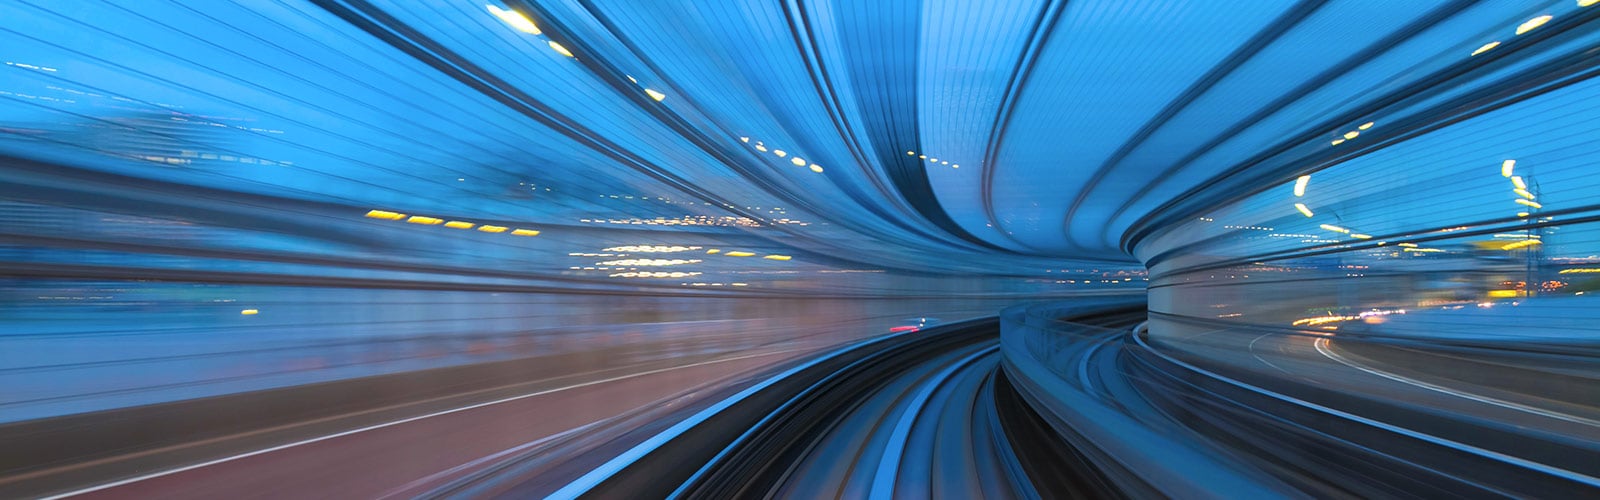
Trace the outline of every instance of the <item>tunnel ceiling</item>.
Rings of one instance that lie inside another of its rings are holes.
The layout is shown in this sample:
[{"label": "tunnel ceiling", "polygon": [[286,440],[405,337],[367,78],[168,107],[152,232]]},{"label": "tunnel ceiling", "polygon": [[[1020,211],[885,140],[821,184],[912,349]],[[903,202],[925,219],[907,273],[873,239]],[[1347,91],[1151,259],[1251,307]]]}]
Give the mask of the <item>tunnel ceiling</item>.
[{"label": "tunnel ceiling", "polygon": [[[1491,89],[1518,41],[1512,29],[1555,3],[1444,1],[1127,2],[1123,1],[897,1],[642,2],[631,0],[464,2],[313,0],[244,4],[161,2],[97,6],[20,2],[5,8],[13,26],[29,23],[83,33],[78,39],[45,41],[15,30],[6,64],[37,88],[75,91],[74,105],[99,102],[92,142],[119,141],[116,131],[161,122],[159,136],[224,146],[239,167],[205,172],[151,171],[141,177],[326,203],[582,226],[571,211],[609,209],[612,218],[630,216],[617,200],[655,203],[630,215],[647,223],[669,217],[745,218],[773,231],[762,236],[844,261],[970,272],[1020,269],[1064,262],[1131,262],[1128,238],[1143,228],[1260,187],[1236,179],[1278,180],[1331,162],[1344,150],[1408,130],[1390,116],[1406,110],[1412,129],[1431,121],[1423,98],[1438,89]],[[129,159],[87,155],[75,142],[90,114],[57,101],[18,99],[14,88],[4,126],[56,146],[29,151],[37,159],[89,165]],[[568,194],[558,206],[527,204],[553,188]],[[188,160],[179,154],[136,159],[168,165]]]}]

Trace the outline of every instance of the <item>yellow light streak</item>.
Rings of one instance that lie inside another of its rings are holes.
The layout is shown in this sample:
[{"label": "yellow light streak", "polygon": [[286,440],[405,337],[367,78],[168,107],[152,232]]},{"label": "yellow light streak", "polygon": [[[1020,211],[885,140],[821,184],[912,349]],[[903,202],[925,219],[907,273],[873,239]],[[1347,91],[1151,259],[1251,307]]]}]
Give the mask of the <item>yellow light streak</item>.
[{"label": "yellow light streak", "polygon": [[1470,55],[1475,56],[1493,49],[1497,47],[1501,42],[1497,41],[1493,41],[1486,44],[1473,51]]},{"label": "yellow light streak", "polygon": [[1487,292],[1487,296],[1491,298],[1513,298],[1523,296],[1524,292],[1517,290],[1491,290]]},{"label": "yellow light streak", "polygon": [[486,225],[482,225],[477,228],[478,231],[490,233],[499,233],[504,232],[508,230],[508,228],[503,226]]},{"label": "yellow light streak", "polygon": [[1517,203],[1536,209],[1542,208],[1542,205],[1536,202],[1520,198],[1513,200]]},{"label": "yellow light streak", "polygon": [[444,224],[445,227],[460,229],[470,229],[476,225],[473,223],[461,221],[449,221]]},{"label": "yellow light streak", "polygon": [[1322,224],[1319,226],[1323,229],[1330,231],[1349,234],[1350,230],[1345,228],[1329,224]]},{"label": "yellow light streak", "polygon": [[1294,196],[1299,197],[1303,196],[1310,179],[1310,175],[1304,175],[1297,178],[1296,182],[1293,189]]},{"label": "yellow light streak", "polygon": [[372,210],[365,214],[365,217],[378,219],[391,220],[399,220],[407,216],[404,214],[395,212],[380,210]]},{"label": "yellow light streak", "polygon": [[1518,189],[1526,189],[1527,186],[1524,180],[1521,176],[1512,176],[1511,180],[1514,186]]},{"label": "yellow light streak", "polygon": [[1580,7],[1588,7],[1600,3],[1600,0],[1577,0],[1577,5]]},{"label": "yellow light streak", "polygon": [[1519,35],[1526,33],[1543,25],[1554,17],[1550,15],[1543,15],[1531,19],[1518,26],[1515,33]]},{"label": "yellow light streak", "polygon": [[1297,203],[1294,205],[1297,210],[1305,216],[1309,218],[1314,216],[1313,212],[1303,203]]},{"label": "yellow light streak", "polygon": [[1357,131],[1351,131],[1344,134],[1343,137],[1348,140],[1349,139],[1354,139],[1361,134]]},{"label": "yellow light streak", "polygon": [[1372,236],[1365,234],[1358,233],[1354,233],[1349,235],[1353,238],[1360,239],[1371,239]]},{"label": "yellow light streak", "polygon": [[666,95],[658,91],[652,89],[646,88],[644,90],[647,95],[654,100],[659,102],[665,99]]},{"label": "yellow light streak", "polygon": [[255,315],[259,313],[259,310],[255,309],[245,309],[240,311],[240,315]]},{"label": "yellow light streak", "polygon": [[1413,248],[1419,247],[1418,246],[1418,245],[1414,243],[1404,242],[1406,243],[1399,243],[1398,245],[1402,247]]},{"label": "yellow light streak", "polygon": [[1313,317],[1298,319],[1292,322],[1292,326],[1314,326],[1332,323],[1355,320],[1360,318],[1359,316],[1331,315],[1325,316]]},{"label": "yellow light streak", "polygon": [[1358,130],[1366,130],[1370,128],[1375,125],[1375,122],[1368,122],[1364,124],[1363,124],[1358,127]]},{"label": "yellow light streak", "polygon": [[721,252],[720,249],[712,248],[713,249],[708,249],[706,253],[709,254],[717,254]]},{"label": "yellow light streak", "polygon": [[1558,274],[1600,274],[1600,268],[1573,268],[1561,270]]},{"label": "yellow light streak", "polygon": [[743,251],[731,251],[724,254],[731,257],[745,257],[754,256],[755,254],[751,252]]},{"label": "yellow light streak", "polygon": [[524,15],[518,11],[509,9],[502,9],[494,5],[486,5],[488,11],[517,30],[534,35],[538,35],[542,34],[541,30],[529,19]]},{"label": "yellow light streak", "polygon": [[803,158],[795,157],[790,159],[791,164],[798,166],[804,166],[808,163]]},{"label": "yellow light streak", "polygon": [[1530,192],[1525,189],[1519,188],[1512,190],[1521,197],[1531,200],[1535,199],[1534,195]]},{"label": "yellow light streak", "polygon": [[787,152],[783,150],[774,149],[772,152],[777,156],[781,158],[784,157],[789,156]]},{"label": "yellow light streak", "polygon": [[821,173],[825,170],[820,166],[815,164],[811,164],[809,167],[810,170],[816,173]]},{"label": "yellow light streak", "polygon": [[564,56],[569,57],[575,58],[574,54],[566,48],[560,44],[554,41],[549,41],[548,43],[549,47],[558,53]]},{"label": "yellow light streak", "polygon": [[1502,250],[1508,251],[1541,244],[1543,243],[1539,240],[1533,239],[1528,239],[1507,244],[1501,247]]},{"label": "yellow light streak", "polygon": [[1515,166],[1516,160],[1506,160],[1502,162],[1501,171],[1501,175],[1508,178],[1512,177],[1513,170]]},{"label": "yellow light streak", "polygon": [[406,220],[407,223],[429,225],[435,225],[440,224],[444,221],[438,218],[422,216],[412,216]]},{"label": "yellow light streak", "polygon": [[510,234],[521,236],[536,236],[540,234],[540,231],[536,230],[522,229],[514,229]]},{"label": "yellow light streak", "polygon": [[792,256],[782,255],[767,255],[763,257],[763,259],[779,261],[787,261],[792,259]]}]

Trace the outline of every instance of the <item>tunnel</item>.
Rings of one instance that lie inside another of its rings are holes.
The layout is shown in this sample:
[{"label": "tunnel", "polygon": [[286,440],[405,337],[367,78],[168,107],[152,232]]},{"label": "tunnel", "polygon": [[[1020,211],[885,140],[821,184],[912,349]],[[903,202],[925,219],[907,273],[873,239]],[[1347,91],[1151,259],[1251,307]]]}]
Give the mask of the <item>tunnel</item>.
[{"label": "tunnel", "polygon": [[1600,87],[1600,0],[986,0],[74,0],[0,1],[0,498],[1595,498],[1600,488]]}]

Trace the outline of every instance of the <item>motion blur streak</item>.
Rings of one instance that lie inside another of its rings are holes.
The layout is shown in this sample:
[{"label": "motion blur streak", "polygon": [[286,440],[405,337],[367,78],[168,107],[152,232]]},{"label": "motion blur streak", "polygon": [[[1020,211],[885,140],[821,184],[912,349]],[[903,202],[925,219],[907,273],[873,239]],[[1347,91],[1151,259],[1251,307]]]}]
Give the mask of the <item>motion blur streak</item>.
[{"label": "motion blur streak", "polygon": [[1591,0],[1339,1],[915,0],[747,2],[325,0],[78,2],[0,1],[0,453],[0,497],[525,497],[555,494],[649,497],[1461,496],[1594,497],[1600,491],[1600,91],[1600,5]]}]

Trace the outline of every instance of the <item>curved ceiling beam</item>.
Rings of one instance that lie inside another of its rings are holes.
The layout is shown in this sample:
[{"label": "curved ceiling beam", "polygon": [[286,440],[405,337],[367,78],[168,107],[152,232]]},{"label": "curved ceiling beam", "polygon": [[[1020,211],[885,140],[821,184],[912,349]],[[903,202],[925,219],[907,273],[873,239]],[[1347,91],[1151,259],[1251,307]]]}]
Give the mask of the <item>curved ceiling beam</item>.
[{"label": "curved ceiling beam", "polygon": [[[1074,198],[1065,215],[1061,229],[1063,236],[1069,244],[1078,245],[1082,243],[1073,241],[1067,226],[1071,224],[1081,206],[1103,178],[1125,158],[1174,117],[1228,76],[1325,5],[1328,0],[1301,0],[1241,45],[1173,100],[1132,135],[1098,167]],[[1151,179],[1159,179],[1164,177],[1156,176]]]},{"label": "curved ceiling beam", "polygon": [[1012,237],[1002,226],[995,212],[993,196],[993,188],[998,156],[1004,141],[1012,113],[1022,95],[1040,53],[1054,31],[1055,24],[1065,10],[1066,0],[1049,0],[1035,18],[1030,30],[1029,41],[1024,52],[1012,70],[1004,96],[990,128],[990,132],[980,166],[981,171],[980,200],[988,224],[1002,237],[1021,247],[1038,250]]},{"label": "curved ceiling beam", "polygon": [[[1555,43],[1590,32],[1576,29],[1600,20],[1600,10],[1589,10],[1547,26],[1543,29],[1505,43],[1497,50],[1463,64],[1447,66],[1359,107],[1311,126],[1308,132],[1287,139],[1165,202],[1133,223],[1120,239],[1120,247],[1129,250],[1164,225],[1198,214],[1205,207],[1248,196],[1268,188],[1263,184],[1283,177],[1284,171],[1310,171],[1358,156],[1373,147],[1334,155],[1324,148],[1298,158],[1282,161],[1280,166],[1269,171],[1260,171],[1264,164],[1314,140],[1318,132],[1390,109],[1432,99],[1429,89],[1451,85],[1453,81],[1486,75],[1515,63],[1517,52],[1551,40]],[[1433,118],[1408,124],[1398,124],[1384,142],[1397,141],[1593,77],[1600,76],[1600,54],[1591,47],[1577,47],[1562,55],[1501,79],[1504,85],[1481,88],[1436,104],[1413,115]],[[1252,189],[1230,189],[1225,184],[1236,186],[1258,186]],[[1207,191],[1226,194],[1226,199],[1216,195],[1202,196]]]},{"label": "curved ceiling beam", "polygon": [[[873,232],[873,228],[862,226],[854,220],[829,217],[827,210],[780,187],[759,169],[746,169],[732,155],[749,154],[744,148],[735,148],[737,152],[722,146],[732,141],[718,141],[708,136],[664,105],[646,99],[630,81],[623,82],[628,76],[595,51],[588,49],[588,44],[569,35],[560,23],[552,21],[552,14],[536,4],[522,0],[509,0],[533,14],[535,21],[563,46],[573,48],[586,55],[580,61],[618,90],[633,100],[697,146],[736,168],[746,178],[753,181],[764,191],[792,205],[827,219],[830,223],[861,232]],[[634,40],[590,0],[581,0],[577,3],[656,77],[666,80],[669,88],[684,88],[673,83],[670,74],[649,58]],[[870,195],[850,183],[835,183],[847,196],[884,222],[925,239],[938,240],[943,239],[882,210]],[[830,94],[817,84],[818,75],[812,72],[813,84],[818,86],[819,98],[826,102]],[[685,94],[674,97],[689,103],[689,108],[699,108],[693,95]],[[847,130],[836,119],[834,124],[844,138]],[[733,137],[739,134],[723,130],[724,136]],[[851,143],[852,153],[863,159]],[[886,190],[883,200],[893,199]],[[793,33],[799,46],[799,33]],[[815,54],[802,54],[808,57]]]},{"label": "curved ceiling beam", "polygon": [[[1480,0],[1467,0],[1461,3],[1440,5],[1407,26],[1377,41],[1360,51],[1352,54],[1278,97],[1232,126],[1153,177],[1158,180],[1169,177],[1235,136],[1302,97],[1323,88],[1341,76],[1370,61],[1377,56],[1453,16],[1462,9],[1463,4],[1476,3]],[[1114,220],[1126,213],[1138,199],[1146,195],[1154,188],[1155,184],[1148,184],[1129,196],[1107,219]],[[1102,237],[1110,241],[1112,228],[1109,224],[1103,230]]]}]

